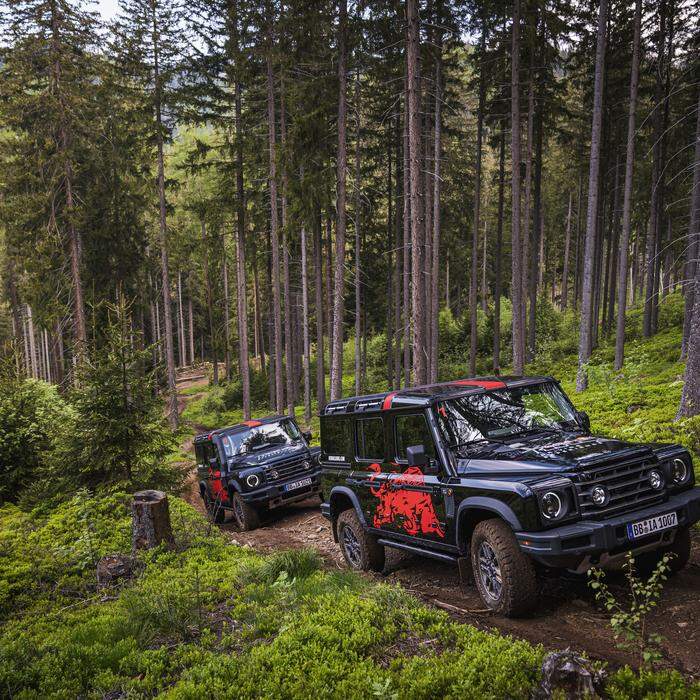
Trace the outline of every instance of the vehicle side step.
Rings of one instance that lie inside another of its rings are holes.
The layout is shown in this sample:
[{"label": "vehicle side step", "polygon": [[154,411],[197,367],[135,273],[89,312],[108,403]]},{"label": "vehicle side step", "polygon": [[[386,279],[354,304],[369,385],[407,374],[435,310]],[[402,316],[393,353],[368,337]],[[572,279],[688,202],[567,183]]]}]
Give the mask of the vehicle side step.
[{"label": "vehicle side step", "polygon": [[448,563],[452,563],[454,564],[458,562],[458,557],[450,554],[427,549],[397,541],[385,539],[377,539],[378,544],[393,548],[399,549],[414,554],[431,558]]}]

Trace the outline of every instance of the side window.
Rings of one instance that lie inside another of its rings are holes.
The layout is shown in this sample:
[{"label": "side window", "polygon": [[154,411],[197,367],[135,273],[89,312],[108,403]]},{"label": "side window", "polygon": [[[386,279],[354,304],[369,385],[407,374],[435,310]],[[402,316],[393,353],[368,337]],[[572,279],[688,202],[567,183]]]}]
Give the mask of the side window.
[{"label": "side window", "polygon": [[409,415],[400,415],[395,418],[395,428],[397,457],[400,459],[406,459],[406,448],[410,446],[420,445],[424,445],[427,455],[434,460],[435,456],[435,451],[433,439],[428,426],[425,416],[422,414],[411,414]]},{"label": "side window", "polygon": [[382,418],[366,418],[356,420],[357,458],[361,460],[371,460],[380,462],[384,461],[385,450],[384,437],[384,430]]},{"label": "side window", "polygon": [[322,417],[321,422],[321,445],[323,458],[330,462],[349,463],[354,453],[352,435],[352,422],[350,418],[342,417]]}]

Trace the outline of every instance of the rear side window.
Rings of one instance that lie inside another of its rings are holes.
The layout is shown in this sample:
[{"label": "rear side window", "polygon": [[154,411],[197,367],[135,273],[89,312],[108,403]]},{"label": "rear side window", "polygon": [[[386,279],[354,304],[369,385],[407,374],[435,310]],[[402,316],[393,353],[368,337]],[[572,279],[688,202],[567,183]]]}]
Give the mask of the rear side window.
[{"label": "rear side window", "polygon": [[372,460],[380,462],[384,460],[384,431],[382,418],[367,418],[365,419],[357,419],[356,424],[357,448],[357,457],[361,460]]},{"label": "rear side window", "polygon": [[406,459],[406,448],[410,446],[424,445],[426,453],[430,458],[435,458],[435,450],[432,436],[429,429],[425,416],[422,414],[398,415],[395,420],[395,424],[397,457],[400,459]]},{"label": "rear side window", "polygon": [[353,453],[352,422],[350,419],[342,417],[322,417],[321,422],[321,444],[323,457],[331,462],[350,462]]}]

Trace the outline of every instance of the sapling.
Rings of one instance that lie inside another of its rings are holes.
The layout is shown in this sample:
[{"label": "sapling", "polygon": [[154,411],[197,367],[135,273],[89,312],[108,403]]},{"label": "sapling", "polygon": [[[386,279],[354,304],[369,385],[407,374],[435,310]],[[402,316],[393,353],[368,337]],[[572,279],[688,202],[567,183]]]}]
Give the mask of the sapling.
[{"label": "sapling", "polygon": [[610,624],[619,647],[632,651],[638,656],[640,669],[656,663],[661,657],[660,646],[664,637],[650,630],[649,615],[658,603],[664,584],[670,571],[669,563],[674,555],[666,553],[659,561],[647,580],[637,575],[634,556],[628,551],[624,567],[625,575],[629,588],[630,598],[627,604],[622,600],[618,600],[606,583],[604,571],[594,567],[588,570],[589,586],[594,592],[597,601],[603,605],[610,615]]}]

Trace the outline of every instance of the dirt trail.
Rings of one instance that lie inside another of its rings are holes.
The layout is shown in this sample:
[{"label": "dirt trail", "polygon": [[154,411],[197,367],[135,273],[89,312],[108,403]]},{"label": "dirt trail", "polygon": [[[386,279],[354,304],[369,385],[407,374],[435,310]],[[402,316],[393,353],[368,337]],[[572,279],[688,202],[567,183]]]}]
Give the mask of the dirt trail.
[{"label": "dirt trail", "polygon": [[[455,567],[393,550],[387,550],[387,564],[382,574],[366,576],[392,583],[398,583],[424,601],[445,610],[455,619],[483,629],[493,629],[555,650],[570,647],[615,666],[626,664],[637,666],[637,659],[630,652],[618,649],[608,623],[608,615],[598,609],[585,581],[562,578],[544,579],[541,584],[541,602],[536,612],[528,618],[516,620],[500,617],[485,609],[474,587],[462,587]],[[700,679],[700,654],[697,649],[700,638],[700,539],[695,537],[690,565],[666,584],[661,603],[651,619],[652,628],[665,638],[662,644],[663,665]],[[329,568],[346,568],[338,547],[333,541],[329,523],[320,514],[317,498],[293,506],[273,511],[258,530],[241,533],[228,521],[221,526],[222,531],[240,544],[247,544],[261,552],[306,547],[317,548]],[[193,480],[184,495],[191,504],[205,512],[195,484]],[[618,576],[612,579],[612,589],[621,593],[624,581]],[[194,385],[192,381],[207,383],[199,378],[178,384],[179,388]],[[193,395],[182,397],[183,406]],[[191,450],[191,439],[182,447]]]}]

